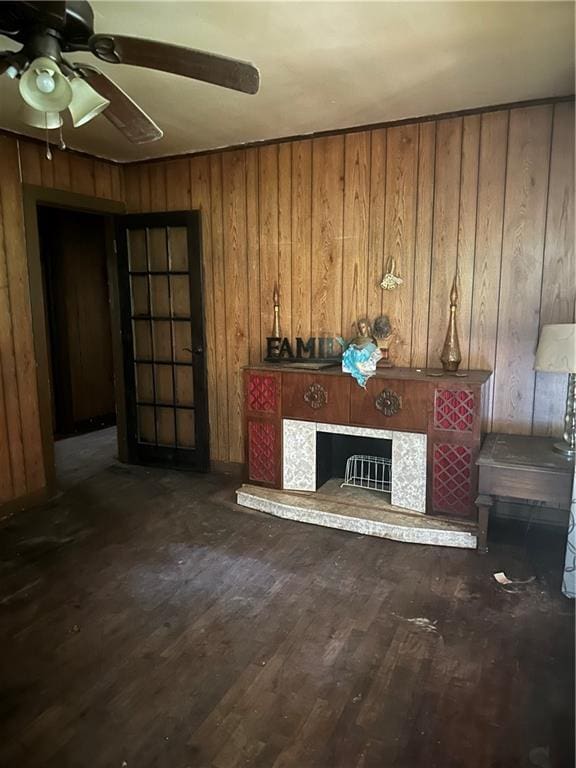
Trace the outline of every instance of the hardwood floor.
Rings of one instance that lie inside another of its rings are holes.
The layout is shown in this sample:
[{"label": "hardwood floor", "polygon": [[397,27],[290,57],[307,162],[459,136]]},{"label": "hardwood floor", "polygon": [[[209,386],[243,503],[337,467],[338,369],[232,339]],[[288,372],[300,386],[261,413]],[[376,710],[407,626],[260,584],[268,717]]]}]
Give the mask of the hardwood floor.
[{"label": "hardwood floor", "polygon": [[[15,768],[240,768],[505,768],[573,766],[574,608],[559,592],[563,539],[540,530],[502,529],[485,558],[472,552],[403,544],[281,520],[242,510],[231,503],[236,482],[220,475],[200,476],[103,462],[100,451],[96,474],[68,472],[65,492],[51,504],[6,520],[0,525],[1,568],[0,765]],[[512,578],[536,580],[505,590],[491,576],[502,569]]]}]

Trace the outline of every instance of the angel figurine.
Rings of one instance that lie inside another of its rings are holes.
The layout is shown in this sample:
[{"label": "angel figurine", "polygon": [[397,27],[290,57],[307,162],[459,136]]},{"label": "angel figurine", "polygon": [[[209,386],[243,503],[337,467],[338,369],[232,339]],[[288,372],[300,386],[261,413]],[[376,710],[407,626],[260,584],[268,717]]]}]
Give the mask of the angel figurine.
[{"label": "angel figurine", "polygon": [[342,362],[342,370],[346,373],[350,373],[361,387],[366,388],[366,381],[376,373],[377,364],[382,354],[373,335],[369,320],[361,317],[356,323],[357,335],[348,343],[341,337],[336,337],[343,349]]}]

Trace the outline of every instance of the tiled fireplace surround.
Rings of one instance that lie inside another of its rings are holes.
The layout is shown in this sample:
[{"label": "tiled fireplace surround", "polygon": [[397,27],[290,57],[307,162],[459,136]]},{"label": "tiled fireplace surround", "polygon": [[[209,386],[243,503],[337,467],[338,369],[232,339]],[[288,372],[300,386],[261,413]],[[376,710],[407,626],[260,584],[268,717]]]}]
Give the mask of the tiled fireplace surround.
[{"label": "tiled fireplace surround", "polygon": [[391,499],[392,505],[416,512],[424,513],[426,509],[426,434],[404,432],[326,423],[284,419],[282,424],[283,428],[283,489],[295,491],[316,491],[317,432],[365,437],[392,441],[392,476]]},{"label": "tiled fireplace surround", "polygon": [[246,480],[251,484],[276,489],[285,495],[316,491],[316,446],[318,433],[352,435],[392,440],[392,505],[422,515],[437,515],[472,524],[476,521],[476,460],[482,440],[481,427],[483,405],[491,373],[486,371],[466,371],[459,377],[443,375],[440,371],[396,368],[380,371],[362,389],[347,375],[336,369],[311,372],[264,364],[245,369]]}]

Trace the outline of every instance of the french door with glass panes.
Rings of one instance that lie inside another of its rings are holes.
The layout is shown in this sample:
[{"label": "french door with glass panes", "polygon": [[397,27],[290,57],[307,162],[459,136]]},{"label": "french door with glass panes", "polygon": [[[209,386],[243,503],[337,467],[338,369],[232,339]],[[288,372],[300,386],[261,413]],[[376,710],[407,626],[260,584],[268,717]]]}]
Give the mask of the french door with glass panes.
[{"label": "french door with glass panes", "polygon": [[202,302],[200,212],[137,214],[119,217],[117,221],[117,242],[121,304],[127,420],[127,436],[129,460],[136,463],[204,469],[208,467],[208,427]]}]

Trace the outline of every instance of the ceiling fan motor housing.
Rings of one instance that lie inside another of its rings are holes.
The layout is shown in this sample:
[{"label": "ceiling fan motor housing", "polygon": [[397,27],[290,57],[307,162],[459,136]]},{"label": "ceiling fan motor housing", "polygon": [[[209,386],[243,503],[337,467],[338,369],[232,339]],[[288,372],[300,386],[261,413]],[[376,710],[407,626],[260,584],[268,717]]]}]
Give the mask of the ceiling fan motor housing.
[{"label": "ceiling fan motor housing", "polygon": [[69,0],[61,4],[63,12],[59,14],[54,3],[13,2],[0,2],[0,32],[23,44],[23,50],[14,55],[14,63],[21,68],[25,68],[33,59],[44,57],[49,58],[60,64],[62,60],[62,52],[78,50],[89,50],[87,43],[93,32],[93,12],[88,0]]}]

